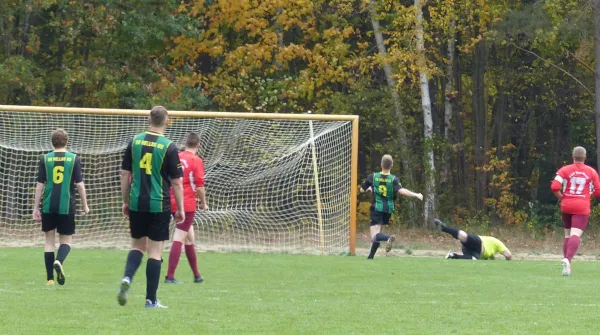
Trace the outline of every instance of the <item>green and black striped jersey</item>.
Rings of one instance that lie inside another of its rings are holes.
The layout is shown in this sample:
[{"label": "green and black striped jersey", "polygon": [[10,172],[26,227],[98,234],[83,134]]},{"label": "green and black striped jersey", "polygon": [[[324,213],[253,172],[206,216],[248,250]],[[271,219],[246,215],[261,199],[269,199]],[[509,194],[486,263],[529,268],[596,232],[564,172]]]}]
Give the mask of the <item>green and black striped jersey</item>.
[{"label": "green and black striped jersey", "polygon": [[126,149],[123,160],[122,169],[132,173],[132,180],[130,194],[130,209],[134,211],[156,213],[170,211],[170,196],[171,180],[182,177],[181,166],[176,145],[163,135],[158,133],[148,131],[135,136]]},{"label": "green and black striped jersey", "polygon": [[373,195],[373,199],[371,209],[380,212],[392,214],[395,209],[395,201],[397,192],[402,188],[398,178],[391,174],[385,174],[378,172],[369,175],[366,180],[361,186],[364,191],[372,187]]},{"label": "green and black striped jersey", "polygon": [[79,183],[83,182],[81,163],[77,155],[73,153],[63,150],[59,150],[48,153],[40,159],[37,182],[45,184],[42,205],[42,213],[64,214],[65,215],[74,213],[75,207],[75,183]]}]

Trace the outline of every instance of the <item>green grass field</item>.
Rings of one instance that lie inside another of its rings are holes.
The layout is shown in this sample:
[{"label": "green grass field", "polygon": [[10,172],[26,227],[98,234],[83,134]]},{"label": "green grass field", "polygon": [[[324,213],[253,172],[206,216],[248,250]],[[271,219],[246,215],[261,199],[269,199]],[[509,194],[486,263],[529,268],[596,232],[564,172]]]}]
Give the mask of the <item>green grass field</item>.
[{"label": "green grass field", "polygon": [[[186,258],[183,254],[176,277],[186,283],[182,285],[160,285],[159,298],[169,309],[144,310],[143,306],[145,294],[145,261],[135,277],[128,305],[123,308],[116,303],[116,294],[127,251],[103,250],[73,250],[65,263],[67,282],[65,286],[46,287],[42,248],[1,248],[0,253],[0,334],[250,334],[598,334],[598,320],[600,316],[600,268],[596,262],[574,263],[572,277],[561,277],[559,262],[537,261],[465,261],[424,258],[380,257],[368,262],[362,257],[326,257],[293,255],[200,253],[199,264],[206,281],[201,284],[193,284]],[[166,261],[163,267],[163,276],[166,271]]]}]

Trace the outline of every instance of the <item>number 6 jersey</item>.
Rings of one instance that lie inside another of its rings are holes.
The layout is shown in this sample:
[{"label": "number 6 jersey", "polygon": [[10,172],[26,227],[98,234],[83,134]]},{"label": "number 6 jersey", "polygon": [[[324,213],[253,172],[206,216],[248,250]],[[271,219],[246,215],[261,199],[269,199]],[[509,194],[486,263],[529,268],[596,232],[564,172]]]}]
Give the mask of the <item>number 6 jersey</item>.
[{"label": "number 6 jersey", "polygon": [[81,165],[79,158],[76,154],[63,150],[56,150],[43,156],[39,162],[37,183],[45,184],[42,205],[42,213],[49,213],[66,215],[74,213],[75,205],[75,183],[80,183],[83,181]]},{"label": "number 6 jersey", "polygon": [[134,211],[157,213],[170,211],[170,199],[171,179],[182,178],[181,166],[176,145],[163,135],[155,132],[148,131],[136,135],[129,144],[124,154],[122,169],[132,173],[132,181],[130,193],[130,209]]},{"label": "number 6 jersey", "polygon": [[567,214],[586,215],[590,215],[590,197],[592,193],[596,198],[600,197],[600,178],[596,170],[582,163],[575,163],[563,167],[559,169],[556,176],[552,182],[551,187],[553,192],[563,191],[563,197],[561,201],[561,211]]}]

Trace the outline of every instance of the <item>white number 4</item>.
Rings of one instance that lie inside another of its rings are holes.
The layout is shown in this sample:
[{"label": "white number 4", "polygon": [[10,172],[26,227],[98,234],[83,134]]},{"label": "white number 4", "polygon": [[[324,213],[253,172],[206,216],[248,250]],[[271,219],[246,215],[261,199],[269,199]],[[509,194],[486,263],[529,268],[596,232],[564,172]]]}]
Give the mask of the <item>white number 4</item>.
[{"label": "white number 4", "polygon": [[570,193],[579,195],[583,193],[583,190],[587,182],[586,178],[580,177],[572,177],[569,182],[570,186]]}]

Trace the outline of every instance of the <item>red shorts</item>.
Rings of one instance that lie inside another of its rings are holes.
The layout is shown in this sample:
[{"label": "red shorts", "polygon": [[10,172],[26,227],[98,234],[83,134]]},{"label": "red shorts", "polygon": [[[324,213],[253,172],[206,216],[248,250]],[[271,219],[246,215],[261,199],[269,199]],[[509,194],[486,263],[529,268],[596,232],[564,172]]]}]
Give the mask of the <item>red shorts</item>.
[{"label": "red shorts", "polygon": [[581,230],[585,230],[588,224],[589,220],[589,215],[585,215],[573,214],[563,213],[562,216],[563,225],[564,229],[577,228]]},{"label": "red shorts", "polygon": [[[185,218],[183,222],[179,224],[176,224],[176,228],[182,230],[186,232],[188,232],[192,225],[195,216],[195,212],[185,212]],[[172,213],[173,217],[175,216],[175,213]]]}]

